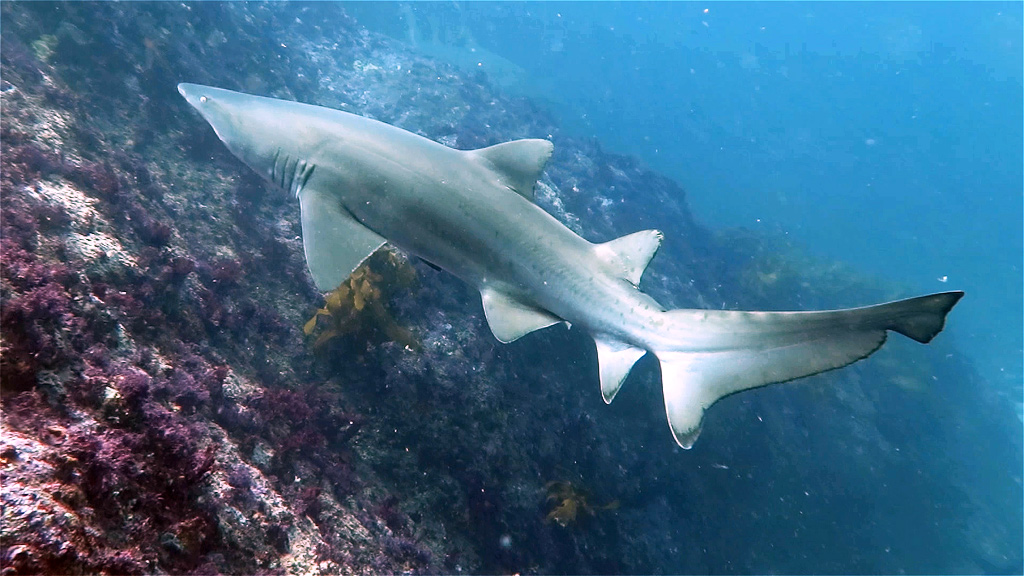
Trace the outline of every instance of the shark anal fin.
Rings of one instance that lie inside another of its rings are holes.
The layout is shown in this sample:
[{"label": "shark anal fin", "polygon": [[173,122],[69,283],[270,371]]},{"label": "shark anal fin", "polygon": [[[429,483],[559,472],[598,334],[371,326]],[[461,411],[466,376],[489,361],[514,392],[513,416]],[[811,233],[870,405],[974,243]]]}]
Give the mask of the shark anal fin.
[{"label": "shark anal fin", "polygon": [[307,264],[318,289],[325,291],[335,288],[343,281],[368,257],[385,243],[385,239],[360,223],[329,195],[307,188],[299,192],[303,242]]},{"label": "shark anal fin", "polygon": [[636,361],[640,359],[647,351],[626,343],[603,336],[597,336],[595,340],[598,356],[601,388],[602,396],[605,402],[610,404],[618,392]]},{"label": "shark anal fin", "polygon": [[468,152],[486,160],[512,190],[529,200],[534,201],[534,187],[553,151],[553,145],[549,140],[535,139],[525,139],[507,142]]},{"label": "shark anal fin", "polygon": [[521,302],[491,288],[483,288],[481,292],[485,316],[494,336],[502,343],[511,342],[533,331],[548,327],[563,320],[546,311]]},{"label": "shark anal fin", "polygon": [[593,247],[598,256],[612,267],[614,273],[627,280],[635,286],[639,285],[643,273],[660,246],[664,235],[659,230],[643,230]]}]

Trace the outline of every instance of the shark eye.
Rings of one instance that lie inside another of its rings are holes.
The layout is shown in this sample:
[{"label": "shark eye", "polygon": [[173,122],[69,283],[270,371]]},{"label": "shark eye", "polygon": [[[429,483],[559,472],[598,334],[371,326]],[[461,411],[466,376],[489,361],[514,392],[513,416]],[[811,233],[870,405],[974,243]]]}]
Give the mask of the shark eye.
[{"label": "shark eye", "polygon": [[201,96],[200,98],[200,102],[204,103],[207,102],[208,98],[205,96]]}]

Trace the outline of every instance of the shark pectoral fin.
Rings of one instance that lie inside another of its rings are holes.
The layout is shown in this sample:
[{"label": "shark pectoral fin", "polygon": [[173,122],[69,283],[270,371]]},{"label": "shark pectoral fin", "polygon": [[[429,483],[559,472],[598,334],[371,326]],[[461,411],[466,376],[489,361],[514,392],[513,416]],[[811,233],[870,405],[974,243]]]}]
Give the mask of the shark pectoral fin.
[{"label": "shark pectoral fin", "polygon": [[553,151],[553,145],[549,140],[535,139],[525,139],[507,142],[484,148],[467,152],[489,162],[495,171],[499,173],[507,185],[520,195],[532,201],[534,200],[534,187]]},{"label": "shark pectoral fin", "polygon": [[602,397],[606,403],[610,404],[618,392],[636,361],[644,355],[647,351],[626,343],[603,336],[597,336],[595,340],[598,356]]},{"label": "shark pectoral fin", "polygon": [[533,331],[547,327],[562,321],[561,319],[548,312],[523,303],[493,289],[483,288],[481,292],[485,316],[494,336],[502,343],[509,343]]},{"label": "shark pectoral fin", "polygon": [[384,244],[386,240],[354,219],[339,203],[328,195],[311,189],[304,189],[299,193],[303,242],[307,264],[318,289],[325,291],[334,289],[352,273],[363,261]]},{"label": "shark pectoral fin", "polygon": [[635,285],[639,285],[641,277],[649,263],[659,248],[663,239],[663,234],[657,230],[644,230],[607,242],[593,246],[595,251],[599,257],[611,266],[616,274]]}]

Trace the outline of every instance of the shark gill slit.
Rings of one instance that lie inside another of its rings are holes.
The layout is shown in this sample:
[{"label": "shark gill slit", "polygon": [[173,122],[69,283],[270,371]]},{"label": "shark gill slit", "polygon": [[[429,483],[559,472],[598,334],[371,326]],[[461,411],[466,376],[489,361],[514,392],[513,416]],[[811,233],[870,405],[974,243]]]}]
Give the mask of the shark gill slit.
[{"label": "shark gill slit", "polygon": [[277,164],[281,153],[281,149],[279,146],[275,151],[272,158],[271,162],[271,166],[269,170],[269,177],[272,182],[276,183],[278,179],[277,178]]},{"label": "shark gill slit", "polygon": [[298,197],[306,183],[313,173],[315,165],[304,160],[300,160],[297,164],[290,188],[293,192],[295,197]]},{"label": "shark gill slit", "polygon": [[297,161],[293,160],[291,156],[286,156],[285,160],[284,169],[282,173],[282,188],[285,190],[291,190],[291,182],[294,177],[294,172]]}]

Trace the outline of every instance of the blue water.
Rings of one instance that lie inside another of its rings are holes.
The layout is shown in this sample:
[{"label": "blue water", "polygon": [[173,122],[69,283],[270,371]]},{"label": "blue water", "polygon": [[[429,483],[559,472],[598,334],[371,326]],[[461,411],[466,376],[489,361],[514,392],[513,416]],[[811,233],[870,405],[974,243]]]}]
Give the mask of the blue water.
[{"label": "blue water", "polygon": [[[428,54],[489,73],[491,81],[510,91],[545,100],[568,130],[593,136],[610,149],[636,155],[681,183],[698,218],[713,226],[740,226],[786,235],[822,257],[848,263],[867,274],[905,286],[908,293],[963,289],[969,295],[955,313],[947,336],[972,359],[987,381],[1020,403],[1022,370],[1022,259],[1022,3],[599,3],[360,4],[350,8],[365,26],[397,36]],[[868,302],[836,302],[837,307]]]}]

